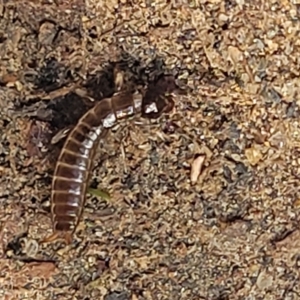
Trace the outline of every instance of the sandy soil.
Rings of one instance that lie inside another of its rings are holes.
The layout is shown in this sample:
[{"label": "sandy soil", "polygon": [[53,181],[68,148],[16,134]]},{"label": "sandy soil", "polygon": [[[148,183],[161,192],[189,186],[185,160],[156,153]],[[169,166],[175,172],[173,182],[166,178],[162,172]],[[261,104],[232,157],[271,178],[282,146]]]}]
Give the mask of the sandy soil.
[{"label": "sandy soil", "polygon": [[[2,1],[0,5],[0,236],[0,299],[96,299],[113,300],[164,299],[168,300],[229,299],[299,299],[299,263],[300,243],[299,220],[300,133],[299,114],[299,6],[289,1],[131,1],[127,0],[89,1]],[[93,170],[92,187],[109,191],[112,198],[108,201],[88,194],[83,217],[78,227],[72,244],[68,246],[58,241],[42,245],[41,240],[52,232],[49,208],[51,181],[54,166],[63,141],[52,146],[51,138],[69,126],[73,126],[88,108],[87,100],[98,101],[115,93],[114,74],[116,63],[122,66],[125,86],[146,88],[158,74],[172,74],[183,93],[175,94],[175,110],[150,123],[139,119],[126,120],[109,132],[100,145]]]}]

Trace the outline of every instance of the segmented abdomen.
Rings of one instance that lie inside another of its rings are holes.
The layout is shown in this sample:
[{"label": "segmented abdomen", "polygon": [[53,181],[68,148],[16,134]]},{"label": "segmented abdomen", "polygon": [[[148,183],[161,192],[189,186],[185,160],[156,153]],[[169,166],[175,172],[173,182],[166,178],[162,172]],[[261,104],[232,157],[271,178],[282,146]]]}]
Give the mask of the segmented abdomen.
[{"label": "segmented abdomen", "polygon": [[93,157],[94,148],[102,131],[101,126],[97,128],[93,128],[85,122],[81,121],[69,136],[58,160],[53,180],[52,189],[52,207],[53,225],[55,231],[73,231],[78,222],[85,200],[86,191]]},{"label": "segmented abdomen", "polygon": [[94,155],[101,135],[104,130],[113,126],[119,120],[133,115],[141,110],[141,98],[134,98],[132,94],[122,94],[109,99],[105,99],[98,103],[81,118],[76,126],[67,138],[60,155],[55,169],[52,183],[51,202],[51,209],[53,228],[53,232],[67,232],[72,234],[76,228],[81,217],[85,201]]}]

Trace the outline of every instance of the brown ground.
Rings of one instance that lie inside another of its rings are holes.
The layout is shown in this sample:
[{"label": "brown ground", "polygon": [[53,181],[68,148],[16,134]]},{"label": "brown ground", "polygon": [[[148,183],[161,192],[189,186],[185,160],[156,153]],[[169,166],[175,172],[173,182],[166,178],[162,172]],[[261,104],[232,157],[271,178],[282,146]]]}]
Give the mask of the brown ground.
[{"label": "brown ground", "polygon": [[[299,215],[300,136],[299,111],[299,6],[287,1],[147,1],[111,0],[3,1],[0,5],[0,137],[0,228],[1,244],[0,277],[0,299],[103,299],[107,300],[170,299],[300,299],[299,276],[300,232],[298,227]],[[38,241],[51,233],[50,214],[47,210],[54,160],[61,145],[49,146],[50,139],[59,130],[75,122],[87,108],[81,98],[70,91],[76,86],[98,100],[113,93],[113,63],[120,60],[129,83],[146,85],[156,73],[172,73],[186,93],[175,97],[176,107],[170,115],[165,115],[151,125],[128,122],[117,127],[106,138],[95,164],[92,186],[108,190],[112,196],[109,203],[89,195],[83,218],[71,246],[65,248],[58,242],[42,245]],[[202,160],[201,176],[193,166]],[[191,183],[191,172],[196,181]]]}]

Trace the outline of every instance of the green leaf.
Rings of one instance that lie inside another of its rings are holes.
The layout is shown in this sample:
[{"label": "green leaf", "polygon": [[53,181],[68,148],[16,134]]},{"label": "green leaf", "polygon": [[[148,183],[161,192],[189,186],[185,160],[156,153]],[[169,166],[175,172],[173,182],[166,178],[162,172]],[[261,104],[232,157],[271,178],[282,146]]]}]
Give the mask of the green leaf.
[{"label": "green leaf", "polygon": [[97,197],[99,197],[105,200],[109,201],[111,198],[109,193],[105,191],[99,189],[95,189],[90,187],[88,189],[88,193]]}]

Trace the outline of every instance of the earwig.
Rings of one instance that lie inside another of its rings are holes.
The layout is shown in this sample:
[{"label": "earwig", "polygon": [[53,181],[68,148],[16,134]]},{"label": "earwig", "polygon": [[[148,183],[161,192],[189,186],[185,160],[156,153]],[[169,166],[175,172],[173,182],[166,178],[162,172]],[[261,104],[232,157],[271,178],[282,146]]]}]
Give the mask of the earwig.
[{"label": "earwig", "polygon": [[[89,180],[91,176],[92,166],[93,159],[100,140],[104,133],[122,119],[132,117],[139,113],[142,117],[157,118],[160,112],[164,112],[161,105],[158,101],[165,102],[165,98],[149,100],[149,96],[145,104],[141,96],[127,92],[122,92],[110,98],[104,99],[99,102],[85,114],[81,118],[77,124],[68,135],[57,162],[52,181],[51,200],[51,214],[53,229],[53,234],[43,240],[42,242],[50,242],[59,238],[63,238],[67,243],[71,243],[72,237],[81,218],[85,203]],[[171,101],[164,105],[169,110]]]}]

